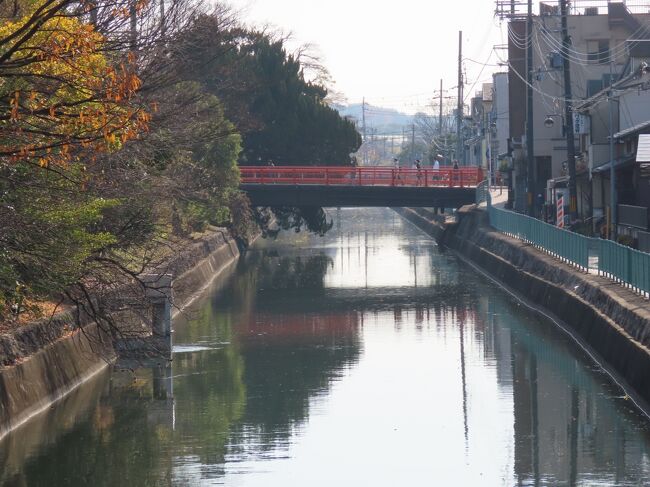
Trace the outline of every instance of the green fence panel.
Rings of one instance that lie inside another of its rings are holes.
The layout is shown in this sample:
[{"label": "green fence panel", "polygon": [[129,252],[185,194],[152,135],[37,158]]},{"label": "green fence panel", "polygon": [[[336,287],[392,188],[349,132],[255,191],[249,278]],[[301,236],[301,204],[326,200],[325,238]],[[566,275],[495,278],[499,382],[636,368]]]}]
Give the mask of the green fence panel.
[{"label": "green fence panel", "polygon": [[552,254],[572,264],[586,269],[588,266],[590,238],[564,230],[528,216],[490,206],[489,211],[491,225],[498,230],[523,240]]},{"label": "green fence panel", "polygon": [[633,249],[608,240],[600,240],[599,270],[610,278],[621,282],[641,292],[650,293],[650,254]]},{"label": "green fence panel", "polygon": [[584,269],[589,269],[589,247],[597,249],[598,257],[598,271],[608,277],[624,284],[641,293],[650,293],[650,254],[633,249],[608,240],[595,239],[561,229],[525,215],[491,206],[489,210],[490,223],[495,229],[525,241],[567,262]]},{"label": "green fence panel", "polygon": [[488,183],[486,179],[477,185],[476,190],[476,194],[475,198],[477,206],[478,205],[485,202],[489,203],[490,198],[490,194],[488,190]]}]

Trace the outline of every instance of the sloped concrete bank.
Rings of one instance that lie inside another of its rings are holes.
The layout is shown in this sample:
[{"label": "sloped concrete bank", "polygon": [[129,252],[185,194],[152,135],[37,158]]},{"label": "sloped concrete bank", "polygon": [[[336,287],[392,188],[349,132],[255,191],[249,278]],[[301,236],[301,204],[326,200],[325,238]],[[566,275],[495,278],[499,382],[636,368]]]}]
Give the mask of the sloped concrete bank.
[{"label": "sloped concrete bank", "polygon": [[650,410],[650,303],[640,296],[605,278],[577,270],[521,241],[509,237],[491,228],[485,211],[466,206],[458,212],[458,222],[450,224],[424,210],[394,208],[398,213],[435,238],[441,244],[455,251],[512,292],[547,314],[568,331],[607,368],[646,413]]},{"label": "sloped concrete bank", "polygon": [[[110,340],[101,333],[94,324],[86,325],[82,331],[74,330],[74,316],[70,310],[52,318],[24,326],[12,333],[0,335],[0,438],[38,414],[48,409],[52,403],[64,397],[80,385],[105,369],[115,357]],[[239,257],[240,253],[234,240],[226,230],[217,230],[194,243],[174,257],[164,271],[178,277],[174,278],[174,308],[176,313],[192,302],[208,286],[223,275],[222,271],[234,263]]]}]

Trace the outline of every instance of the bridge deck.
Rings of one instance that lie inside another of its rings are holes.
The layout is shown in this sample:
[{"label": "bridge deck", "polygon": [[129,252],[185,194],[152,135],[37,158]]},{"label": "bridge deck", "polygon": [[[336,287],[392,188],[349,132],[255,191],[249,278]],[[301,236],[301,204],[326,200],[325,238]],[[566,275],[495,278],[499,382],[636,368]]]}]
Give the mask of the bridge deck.
[{"label": "bridge deck", "polygon": [[442,188],[474,188],[483,180],[483,172],[481,168],[475,167],[463,167],[456,169],[449,167],[443,167],[439,169],[415,169],[380,167],[326,167],[312,166],[308,167],[288,166],[275,167],[265,166],[242,166],[240,170],[242,184],[247,186],[254,185],[302,185],[337,186],[368,186]]}]

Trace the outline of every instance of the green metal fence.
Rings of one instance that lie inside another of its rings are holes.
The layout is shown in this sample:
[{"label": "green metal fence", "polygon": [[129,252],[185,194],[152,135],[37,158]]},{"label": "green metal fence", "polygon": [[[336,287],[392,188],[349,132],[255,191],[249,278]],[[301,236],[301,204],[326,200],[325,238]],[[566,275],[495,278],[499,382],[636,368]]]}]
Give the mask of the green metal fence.
[{"label": "green metal fence", "polygon": [[511,236],[518,238],[531,244],[562,260],[583,270],[587,270],[589,265],[589,242],[590,238],[564,230],[528,216],[490,206],[489,213],[491,225],[498,230]]},{"label": "green metal fence", "polygon": [[489,215],[491,226],[504,233],[527,242],[567,263],[586,271],[591,267],[600,274],[621,283],[627,287],[646,296],[650,294],[650,254],[646,253],[606,240],[588,237],[561,229],[525,215],[489,206]]},{"label": "green metal fence", "polygon": [[623,284],[638,292],[645,293],[650,293],[650,254],[639,251],[616,243],[608,240],[600,240],[599,266],[599,270],[603,275]]},{"label": "green metal fence", "polygon": [[489,181],[485,180],[477,185],[476,190],[476,204],[479,205],[486,202],[490,199],[490,195],[488,189],[488,182]]}]

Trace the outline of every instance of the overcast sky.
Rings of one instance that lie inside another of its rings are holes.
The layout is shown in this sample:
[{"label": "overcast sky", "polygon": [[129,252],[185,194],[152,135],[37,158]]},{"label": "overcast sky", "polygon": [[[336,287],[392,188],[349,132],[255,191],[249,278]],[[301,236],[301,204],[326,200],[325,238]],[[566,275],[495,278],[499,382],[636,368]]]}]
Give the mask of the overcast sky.
[{"label": "overcast sky", "polygon": [[[464,57],[480,62],[465,61],[467,80],[466,96],[480,89],[480,82],[491,80],[491,73],[500,68],[488,66],[480,73],[482,63],[496,64],[499,58],[492,52],[492,45],[504,43],[505,24],[501,28],[499,20],[494,18],[495,0],[319,0],[228,0],[233,7],[242,11],[243,19],[250,24],[269,24],[285,32],[291,32],[296,43],[311,43],[317,45],[336,83],[336,89],[345,95],[349,103],[360,102],[363,96],[372,104],[397,108],[411,113],[426,106],[437,91],[442,77],[446,89],[454,87],[450,96],[456,94],[458,30],[462,30],[464,38]],[[470,93],[471,85],[479,81]],[[505,59],[505,54],[502,50],[499,55]]]}]

